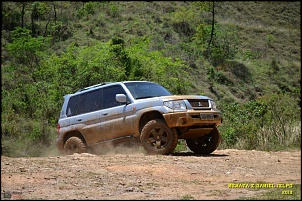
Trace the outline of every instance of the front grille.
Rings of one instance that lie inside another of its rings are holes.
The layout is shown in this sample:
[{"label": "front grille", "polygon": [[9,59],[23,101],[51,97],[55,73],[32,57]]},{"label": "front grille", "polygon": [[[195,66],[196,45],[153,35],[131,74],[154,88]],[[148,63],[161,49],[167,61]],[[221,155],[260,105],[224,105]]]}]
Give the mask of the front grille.
[{"label": "front grille", "polygon": [[208,109],[209,107],[209,100],[188,100],[192,107],[197,110],[200,109],[200,110],[204,109]]}]

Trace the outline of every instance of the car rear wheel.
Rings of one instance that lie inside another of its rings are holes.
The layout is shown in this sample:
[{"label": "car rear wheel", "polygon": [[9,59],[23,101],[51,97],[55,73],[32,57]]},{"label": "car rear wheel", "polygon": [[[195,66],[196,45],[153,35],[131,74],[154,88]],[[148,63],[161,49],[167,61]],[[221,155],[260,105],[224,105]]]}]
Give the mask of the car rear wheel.
[{"label": "car rear wheel", "polygon": [[76,137],[70,137],[65,143],[64,148],[64,152],[66,155],[70,155],[74,153],[83,153],[87,151],[86,148],[85,144],[84,143],[80,138]]},{"label": "car rear wheel", "polygon": [[178,136],[176,131],[169,128],[163,119],[156,119],[150,121],[143,127],[140,138],[141,143],[143,147],[147,152],[148,154],[165,155],[171,154],[173,152],[177,145],[178,140]]},{"label": "car rear wheel", "polygon": [[219,145],[221,141],[221,136],[217,128],[215,126],[212,131],[208,134],[200,137],[196,139],[187,139],[186,141],[187,145],[191,151],[192,150],[194,153],[199,154],[209,154],[216,150]]}]

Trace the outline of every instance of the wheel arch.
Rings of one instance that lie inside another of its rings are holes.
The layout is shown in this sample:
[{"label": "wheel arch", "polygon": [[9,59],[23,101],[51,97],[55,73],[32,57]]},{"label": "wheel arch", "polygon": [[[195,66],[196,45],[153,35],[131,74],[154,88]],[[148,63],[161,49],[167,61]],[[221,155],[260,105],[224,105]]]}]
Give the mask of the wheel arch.
[{"label": "wheel arch", "polygon": [[162,114],[158,111],[148,111],[150,112],[145,112],[140,118],[138,128],[139,134],[141,134],[141,132],[145,124],[149,122],[150,120],[155,119],[161,119],[165,120]]},{"label": "wheel arch", "polygon": [[87,144],[86,141],[86,140],[82,134],[78,131],[71,131],[65,134],[63,140],[63,144],[65,144],[67,140],[71,137],[77,137],[81,139],[85,144]]}]

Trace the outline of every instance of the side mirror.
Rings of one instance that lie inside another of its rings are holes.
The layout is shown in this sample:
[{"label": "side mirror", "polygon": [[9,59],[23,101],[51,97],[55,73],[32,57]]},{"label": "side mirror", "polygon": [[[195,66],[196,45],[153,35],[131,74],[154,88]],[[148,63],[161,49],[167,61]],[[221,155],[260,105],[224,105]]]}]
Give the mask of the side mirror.
[{"label": "side mirror", "polygon": [[120,102],[121,103],[126,103],[127,102],[127,98],[125,94],[116,94],[116,101]]}]

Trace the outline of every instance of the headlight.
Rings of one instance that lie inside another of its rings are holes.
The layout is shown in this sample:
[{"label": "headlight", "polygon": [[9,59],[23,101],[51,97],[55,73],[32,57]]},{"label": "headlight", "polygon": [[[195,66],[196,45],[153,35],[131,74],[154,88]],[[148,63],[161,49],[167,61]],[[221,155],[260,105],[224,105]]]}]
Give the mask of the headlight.
[{"label": "headlight", "polygon": [[212,109],[216,109],[217,106],[215,102],[211,100],[210,103],[211,103],[211,107]]},{"label": "headlight", "polygon": [[182,110],[182,111],[187,109],[185,102],[183,100],[179,100],[177,101],[166,101],[162,104],[165,104],[163,105],[173,110]]}]

